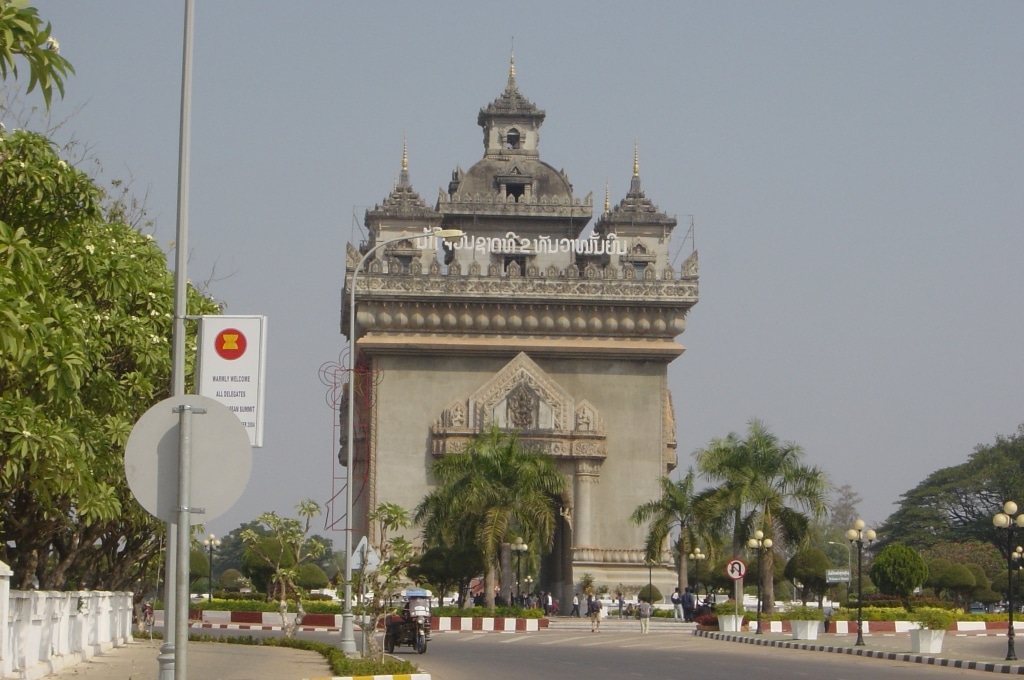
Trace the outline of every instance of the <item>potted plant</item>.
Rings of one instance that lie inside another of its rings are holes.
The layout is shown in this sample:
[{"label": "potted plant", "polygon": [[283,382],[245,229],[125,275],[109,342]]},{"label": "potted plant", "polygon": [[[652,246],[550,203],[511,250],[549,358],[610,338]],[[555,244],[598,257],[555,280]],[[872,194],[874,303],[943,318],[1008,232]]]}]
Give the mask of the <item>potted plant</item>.
[{"label": "potted plant", "polygon": [[823,619],[823,613],[821,609],[804,606],[799,606],[787,612],[788,619],[792,633],[793,639],[800,640],[816,640],[821,622]]},{"label": "potted plant", "polygon": [[954,620],[954,616],[947,610],[931,607],[923,607],[913,612],[912,619],[918,623],[920,627],[910,629],[912,653],[927,653],[931,654],[940,653],[945,633]]},{"label": "potted plant", "polygon": [[736,605],[734,601],[714,605],[714,613],[717,614],[719,630],[726,632],[740,632],[743,618],[742,614],[736,615]]}]

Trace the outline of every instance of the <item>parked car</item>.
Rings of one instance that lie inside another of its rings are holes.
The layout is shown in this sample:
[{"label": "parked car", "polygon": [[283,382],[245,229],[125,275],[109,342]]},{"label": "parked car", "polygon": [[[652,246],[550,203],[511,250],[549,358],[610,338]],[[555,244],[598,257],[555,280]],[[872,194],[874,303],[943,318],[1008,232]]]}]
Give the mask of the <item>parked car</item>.
[{"label": "parked car", "polygon": [[969,605],[969,613],[974,614],[982,614],[986,613],[986,608],[982,603],[978,602],[974,602]]}]

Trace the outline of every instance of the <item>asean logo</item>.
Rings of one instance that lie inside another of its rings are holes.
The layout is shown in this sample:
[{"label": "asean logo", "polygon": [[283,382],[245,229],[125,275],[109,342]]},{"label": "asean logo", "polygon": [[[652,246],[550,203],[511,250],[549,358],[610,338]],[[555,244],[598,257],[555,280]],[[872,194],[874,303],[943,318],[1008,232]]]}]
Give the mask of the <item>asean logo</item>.
[{"label": "asean logo", "polygon": [[247,346],[247,341],[245,335],[240,331],[233,328],[229,328],[219,332],[215,338],[214,343],[214,347],[218,355],[224,359],[229,361],[238,359],[245,353]]}]

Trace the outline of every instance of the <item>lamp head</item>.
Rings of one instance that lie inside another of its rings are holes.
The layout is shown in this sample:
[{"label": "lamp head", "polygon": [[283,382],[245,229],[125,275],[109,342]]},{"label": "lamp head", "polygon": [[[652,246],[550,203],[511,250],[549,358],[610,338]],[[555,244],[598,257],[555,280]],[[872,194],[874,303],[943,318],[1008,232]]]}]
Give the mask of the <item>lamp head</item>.
[{"label": "lamp head", "polygon": [[433,233],[433,237],[443,239],[450,243],[457,239],[461,238],[465,232],[460,229],[436,229]]}]

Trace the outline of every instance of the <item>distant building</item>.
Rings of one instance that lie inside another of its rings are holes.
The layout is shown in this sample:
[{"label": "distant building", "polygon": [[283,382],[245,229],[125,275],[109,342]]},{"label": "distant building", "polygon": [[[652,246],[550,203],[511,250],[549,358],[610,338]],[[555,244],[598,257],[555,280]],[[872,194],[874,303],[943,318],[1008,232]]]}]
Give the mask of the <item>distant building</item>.
[{"label": "distant building", "polygon": [[[518,91],[513,62],[505,91],[479,112],[477,122],[483,130],[484,157],[466,171],[457,167],[432,208],[411,188],[405,151],[398,183],[384,201],[364,214],[369,242],[348,246],[342,324],[347,335],[352,272],[368,249],[389,239],[402,239],[378,251],[357,275],[357,348],[354,528],[365,533],[367,508],[386,501],[412,510],[432,487],[427,470],[435,459],[458,452],[467,440],[493,423],[519,432],[522,441],[553,456],[569,484],[561,499],[554,551],[543,560],[538,586],[568,603],[580,574],[591,573],[599,585],[646,584],[649,576],[643,548],[646,529],[628,521],[633,508],[660,495],[659,479],[677,466],[675,422],[667,380],[667,366],[685,350],[674,339],[684,331],[686,314],[698,300],[697,252],[691,252],[676,270],[670,263],[670,244],[677,221],[656,207],[642,191],[636,152],[629,193],[613,208],[606,193],[604,208],[588,237],[580,237],[594,215],[592,195],[577,197],[567,176],[539,158],[539,130],[546,115]],[[443,250],[423,233],[439,228],[463,230],[466,235],[455,248]],[[675,585],[669,555],[655,571],[656,584]]]}]

